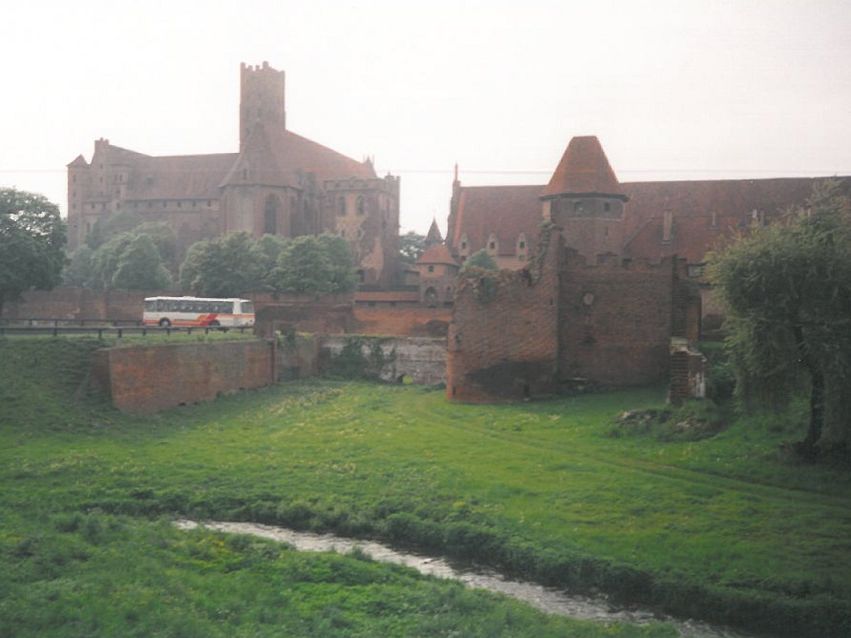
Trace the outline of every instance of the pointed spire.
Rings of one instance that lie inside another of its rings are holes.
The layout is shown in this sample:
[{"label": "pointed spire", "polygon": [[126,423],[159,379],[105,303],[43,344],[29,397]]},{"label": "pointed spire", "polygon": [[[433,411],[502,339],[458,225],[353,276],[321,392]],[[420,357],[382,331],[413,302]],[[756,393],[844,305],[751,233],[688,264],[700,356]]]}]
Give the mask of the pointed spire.
[{"label": "pointed spire", "polygon": [[580,136],[571,139],[550,181],[543,191],[543,197],[549,197],[563,194],[602,195],[615,196],[627,200],[620,185],[596,136]]},{"label": "pointed spire", "polygon": [[457,161],[454,165],[454,177],[453,181],[458,183],[459,179],[459,172],[458,165]]},{"label": "pointed spire", "polygon": [[424,242],[425,246],[429,246],[435,244],[443,243],[443,239],[435,218],[434,217]]}]

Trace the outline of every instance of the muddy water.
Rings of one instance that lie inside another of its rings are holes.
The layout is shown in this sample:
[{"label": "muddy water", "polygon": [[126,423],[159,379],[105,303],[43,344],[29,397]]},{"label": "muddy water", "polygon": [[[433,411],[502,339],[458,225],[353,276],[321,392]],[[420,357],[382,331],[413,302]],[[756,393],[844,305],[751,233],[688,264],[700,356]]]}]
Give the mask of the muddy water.
[{"label": "muddy water", "polygon": [[411,567],[423,574],[459,581],[470,587],[484,589],[513,597],[547,613],[600,622],[625,622],[642,624],[654,621],[666,621],[676,627],[683,638],[750,638],[750,634],[690,620],[685,621],[657,615],[647,610],[616,608],[602,598],[571,595],[559,590],[521,581],[509,580],[492,571],[476,571],[455,567],[443,559],[399,552],[377,542],[349,539],[327,534],[316,534],[292,531],[286,528],[258,524],[234,522],[198,522],[180,519],[174,524],[181,529],[193,529],[200,526],[221,532],[250,535],[285,543],[300,551],[306,551],[347,553],[357,549],[378,561]]}]

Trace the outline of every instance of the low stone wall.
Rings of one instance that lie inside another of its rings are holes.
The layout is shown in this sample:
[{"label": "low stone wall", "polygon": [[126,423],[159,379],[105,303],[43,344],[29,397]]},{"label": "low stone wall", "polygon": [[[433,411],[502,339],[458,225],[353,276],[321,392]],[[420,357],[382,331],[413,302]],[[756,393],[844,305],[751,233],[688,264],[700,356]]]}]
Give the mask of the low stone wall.
[{"label": "low stone wall", "polygon": [[184,404],[212,400],[220,394],[269,385],[275,378],[273,351],[272,345],[264,341],[239,341],[233,342],[186,344],[174,344],[109,348],[96,352],[92,370],[94,381],[109,393],[113,403],[119,410],[135,413],[150,413]]},{"label": "low stone wall", "polygon": [[278,360],[279,380],[310,377],[321,373],[339,374],[343,376],[374,378],[393,383],[402,382],[407,376],[413,384],[433,385],[446,382],[446,340],[441,338],[379,337],[360,335],[298,335],[289,341],[285,340],[278,348]]}]

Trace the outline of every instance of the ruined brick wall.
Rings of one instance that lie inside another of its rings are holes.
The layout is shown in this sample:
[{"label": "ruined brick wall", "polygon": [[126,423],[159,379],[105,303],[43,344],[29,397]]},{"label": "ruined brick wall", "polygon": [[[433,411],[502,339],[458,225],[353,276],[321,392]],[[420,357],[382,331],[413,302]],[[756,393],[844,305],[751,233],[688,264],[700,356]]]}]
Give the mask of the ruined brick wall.
[{"label": "ruined brick wall", "polygon": [[558,278],[560,235],[552,229],[543,231],[538,247],[539,254],[526,270],[486,272],[461,276],[458,281],[452,320],[449,327],[447,366],[447,395],[450,399],[475,402],[515,400],[554,392],[556,388]]},{"label": "ruined brick wall", "polygon": [[684,338],[672,338],[670,346],[670,379],[668,395],[669,402],[678,403],[686,399],[697,398],[704,398],[706,394],[706,373],[708,365],[706,357],[689,344],[688,340]]},{"label": "ruined brick wall", "polygon": [[353,328],[353,332],[371,335],[389,335],[419,337],[441,337],[447,334],[448,325],[452,316],[452,309],[443,307],[430,308],[423,306],[392,307],[387,305],[371,307],[357,304],[354,309],[355,322]]},{"label": "ruined brick wall", "polygon": [[673,326],[673,305],[676,280],[674,259],[668,258],[655,265],[635,260],[626,264],[615,258],[590,266],[582,256],[571,250],[565,250],[561,276],[559,316],[559,379],[565,386],[580,385],[624,386],[645,384],[665,379],[669,364],[669,344]]},{"label": "ruined brick wall", "polygon": [[271,344],[262,341],[231,342],[122,347],[106,349],[96,352],[92,370],[96,382],[110,394],[113,403],[119,410],[136,413],[150,413],[179,405],[211,400],[221,393],[260,387],[270,384],[273,379],[273,354]]}]

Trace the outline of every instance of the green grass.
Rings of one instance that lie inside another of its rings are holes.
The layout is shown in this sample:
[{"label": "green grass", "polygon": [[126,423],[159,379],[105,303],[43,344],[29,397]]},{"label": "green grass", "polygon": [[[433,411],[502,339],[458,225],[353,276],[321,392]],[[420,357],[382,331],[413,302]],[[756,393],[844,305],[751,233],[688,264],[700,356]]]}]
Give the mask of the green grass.
[{"label": "green grass", "polygon": [[[660,407],[663,390],[647,389],[515,405],[477,406],[446,403],[443,393],[415,387],[317,381],[284,385],[143,418],[122,415],[82,389],[91,339],[0,339],[0,468],[4,574],[13,573],[22,559],[13,549],[30,536],[44,534],[45,547],[65,547],[54,519],[100,513],[139,540],[126,547],[120,535],[104,544],[104,551],[146,560],[155,537],[183,538],[152,520],[169,515],[264,522],[385,539],[480,562],[579,591],[599,590],[682,613],[791,635],[842,636],[851,633],[851,477],[845,468],[789,465],[778,453],[779,443],[797,436],[797,413],[738,421],[716,436],[691,442],[639,435],[611,436],[615,416],[625,409]],[[344,635],[452,635],[416,623],[422,602],[410,602],[411,613],[374,614]],[[215,569],[209,570],[210,589],[176,597],[171,636],[185,620],[203,634],[209,618],[197,610],[217,590]],[[28,571],[20,583],[0,576],[0,600],[11,591],[34,592],[58,579],[83,589],[85,576],[72,569],[70,575],[40,578]],[[150,573],[179,582],[187,565],[178,561],[175,573],[166,547],[150,551]],[[314,594],[342,614],[340,622],[361,622],[331,590]],[[417,596],[418,587],[448,596],[435,582],[402,575],[419,586],[399,585],[398,597]],[[384,614],[411,624],[399,632],[369,623],[385,622]],[[91,578],[106,578],[107,562],[92,567]],[[135,580],[112,573],[118,592]],[[575,635],[573,625],[558,625],[554,635]],[[233,595],[233,602],[255,595],[239,588]],[[504,602],[486,617],[503,619]],[[300,562],[355,559],[297,557]],[[304,625],[301,635],[329,635]],[[9,622],[9,605],[1,607],[0,621]],[[31,603],[46,614],[57,605]],[[26,625],[37,636],[44,625]],[[541,624],[563,622],[536,616]],[[257,620],[248,624],[263,636]],[[473,635],[459,624],[459,635]],[[198,538],[219,538],[199,531]]]}]

